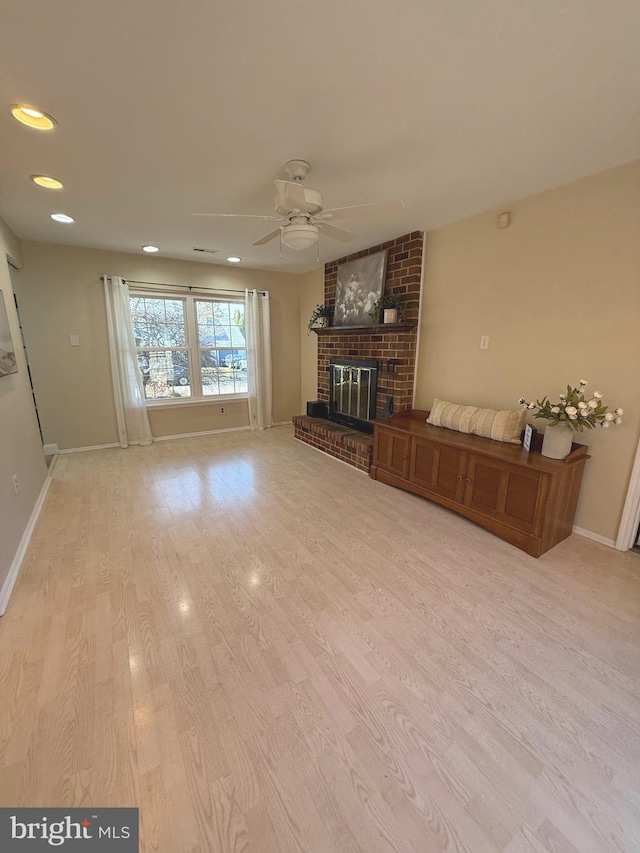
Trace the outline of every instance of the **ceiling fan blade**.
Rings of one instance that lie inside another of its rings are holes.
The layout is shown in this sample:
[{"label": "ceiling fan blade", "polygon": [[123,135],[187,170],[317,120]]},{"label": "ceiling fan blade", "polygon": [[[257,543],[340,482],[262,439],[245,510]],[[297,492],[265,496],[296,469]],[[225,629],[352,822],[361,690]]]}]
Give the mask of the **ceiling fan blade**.
[{"label": "ceiling fan blade", "polygon": [[289,181],[275,180],[274,183],[283,202],[290,211],[298,210],[302,211],[306,211],[306,203],[303,186],[299,183]]},{"label": "ceiling fan blade", "polygon": [[280,228],[277,228],[255,241],[252,245],[257,246],[264,245],[272,240],[280,234]]},{"label": "ceiling fan blade", "polygon": [[191,216],[208,217],[216,217],[239,218],[254,218],[261,219],[265,221],[282,221],[280,217],[258,214],[240,214],[218,213],[192,213]]},{"label": "ceiling fan blade", "polygon": [[327,210],[315,217],[320,220],[329,219],[358,218],[369,218],[393,215],[401,212],[405,207],[404,202],[399,200],[385,202],[366,204]]},{"label": "ceiling fan blade", "polygon": [[318,223],[321,229],[322,234],[344,242],[348,242],[354,240],[357,235],[347,230],[330,224],[326,222]]}]

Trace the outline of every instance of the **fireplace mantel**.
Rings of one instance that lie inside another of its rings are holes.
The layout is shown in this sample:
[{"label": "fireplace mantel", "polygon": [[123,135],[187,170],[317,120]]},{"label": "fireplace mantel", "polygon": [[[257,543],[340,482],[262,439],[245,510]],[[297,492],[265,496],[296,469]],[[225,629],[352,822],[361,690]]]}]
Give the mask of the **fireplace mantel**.
[{"label": "fireplace mantel", "polygon": [[375,327],[371,326],[354,326],[350,327],[336,326],[312,328],[311,330],[318,335],[339,334],[374,334],[389,333],[414,329],[417,325],[417,321],[408,321],[406,322],[381,324]]}]

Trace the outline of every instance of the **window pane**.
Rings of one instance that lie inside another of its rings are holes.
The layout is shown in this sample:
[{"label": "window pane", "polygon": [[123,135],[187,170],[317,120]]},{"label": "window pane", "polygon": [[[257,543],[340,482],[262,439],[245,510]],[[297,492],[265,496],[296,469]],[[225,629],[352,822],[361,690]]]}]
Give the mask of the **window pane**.
[{"label": "window pane", "polygon": [[218,395],[220,393],[219,386],[219,376],[220,372],[219,368],[218,353],[214,350],[201,350],[201,366],[202,388],[204,396]]},{"label": "window pane", "polygon": [[191,386],[188,351],[184,350],[164,351],[165,352],[143,350],[138,352],[138,361],[142,375],[146,399],[152,400],[191,396]]},{"label": "window pane", "polygon": [[244,307],[243,303],[207,302],[196,299],[196,313],[198,329],[199,343],[201,347],[213,347],[224,348],[241,347],[245,346],[244,329]]},{"label": "window pane", "polygon": [[184,302],[178,299],[139,297],[131,297],[130,302],[133,325],[136,342],[139,347],[184,347],[186,343],[186,338],[184,314]]},{"label": "window pane", "polygon": [[226,356],[225,361],[230,371],[230,377],[233,382],[233,389],[227,393],[247,393],[247,365],[246,350],[234,349],[230,355]]},{"label": "window pane", "polygon": [[231,315],[231,341],[234,346],[245,347],[244,304],[237,304],[232,306]]}]

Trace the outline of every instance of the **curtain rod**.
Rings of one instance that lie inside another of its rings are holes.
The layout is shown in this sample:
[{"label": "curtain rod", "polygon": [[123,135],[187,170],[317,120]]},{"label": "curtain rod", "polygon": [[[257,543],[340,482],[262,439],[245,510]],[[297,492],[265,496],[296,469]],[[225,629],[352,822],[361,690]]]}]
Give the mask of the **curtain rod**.
[{"label": "curtain rod", "polygon": [[[147,285],[158,287],[167,287],[173,289],[185,289],[189,291],[196,290],[207,292],[220,292],[233,293],[241,295],[244,294],[242,290],[227,289],[221,288],[212,288],[175,284],[171,284],[128,279],[123,279],[128,283]],[[101,281],[111,280],[112,276],[100,276]],[[256,291],[261,295],[266,295],[266,291]]]}]

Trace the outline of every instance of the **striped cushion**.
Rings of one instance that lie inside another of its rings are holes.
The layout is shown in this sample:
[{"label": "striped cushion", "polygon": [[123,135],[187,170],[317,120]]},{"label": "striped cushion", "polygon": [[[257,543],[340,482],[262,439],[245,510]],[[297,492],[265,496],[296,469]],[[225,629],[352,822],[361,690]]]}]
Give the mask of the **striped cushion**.
[{"label": "striped cushion", "polygon": [[433,404],[427,422],[435,426],[443,427],[465,433],[471,433],[471,420],[474,414],[479,411],[478,407],[456,404],[434,398]]},{"label": "striped cushion", "polygon": [[515,444],[521,444],[520,437],[525,424],[526,410],[518,411],[502,411],[450,403],[435,398],[427,422],[433,425],[473,434],[503,442]]}]

